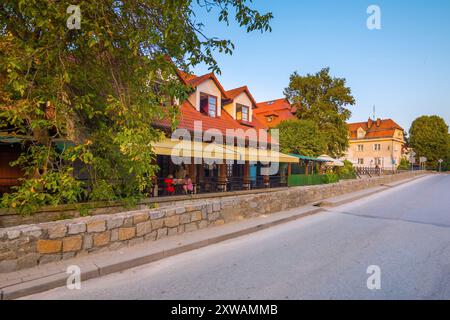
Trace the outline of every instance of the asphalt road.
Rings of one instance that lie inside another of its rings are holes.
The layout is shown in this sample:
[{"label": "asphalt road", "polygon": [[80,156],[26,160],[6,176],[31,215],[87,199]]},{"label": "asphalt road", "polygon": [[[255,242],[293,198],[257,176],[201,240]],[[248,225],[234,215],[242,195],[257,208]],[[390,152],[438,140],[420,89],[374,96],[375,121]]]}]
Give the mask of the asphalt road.
[{"label": "asphalt road", "polygon": [[[169,258],[120,273],[83,282],[81,290],[55,289],[25,298],[40,299],[362,299],[450,299],[450,175],[436,175],[423,178],[364,199],[312,216],[245,236]],[[373,264],[380,268],[380,289],[369,290],[367,286],[367,268]]]}]

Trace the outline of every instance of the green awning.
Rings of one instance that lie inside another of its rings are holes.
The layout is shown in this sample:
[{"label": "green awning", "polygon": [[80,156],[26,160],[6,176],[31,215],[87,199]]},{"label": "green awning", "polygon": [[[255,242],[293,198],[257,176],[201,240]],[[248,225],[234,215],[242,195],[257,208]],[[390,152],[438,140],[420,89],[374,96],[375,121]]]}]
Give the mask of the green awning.
[{"label": "green awning", "polygon": [[325,160],[312,157],[305,156],[294,154],[288,154],[291,156],[296,157],[302,160],[318,162],[328,162]]},{"label": "green awning", "polygon": [[11,135],[0,135],[0,142],[2,143],[6,143],[10,144],[19,143],[25,140],[31,140],[33,139],[28,136],[22,135],[13,135],[9,134]]}]

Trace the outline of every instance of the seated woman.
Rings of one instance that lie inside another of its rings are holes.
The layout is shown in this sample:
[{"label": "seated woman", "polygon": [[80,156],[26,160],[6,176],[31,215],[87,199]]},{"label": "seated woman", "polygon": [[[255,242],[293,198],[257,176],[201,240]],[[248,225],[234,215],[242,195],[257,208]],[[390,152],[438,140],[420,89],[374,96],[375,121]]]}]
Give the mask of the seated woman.
[{"label": "seated woman", "polygon": [[192,194],[193,192],[193,184],[191,178],[190,179],[189,175],[186,175],[184,180],[183,189],[186,195],[187,194]]},{"label": "seated woman", "polygon": [[173,195],[175,192],[173,176],[171,175],[170,175],[165,179],[164,180],[165,186],[165,190],[167,195]]}]

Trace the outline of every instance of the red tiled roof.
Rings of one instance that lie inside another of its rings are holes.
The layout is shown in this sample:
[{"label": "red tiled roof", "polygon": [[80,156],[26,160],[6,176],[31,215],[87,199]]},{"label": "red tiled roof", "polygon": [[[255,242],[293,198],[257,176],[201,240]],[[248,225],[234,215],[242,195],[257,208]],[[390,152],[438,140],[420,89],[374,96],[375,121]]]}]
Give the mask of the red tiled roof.
[{"label": "red tiled roof", "polygon": [[230,90],[229,89],[226,93],[228,98],[230,99],[234,99],[242,93],[245,92],[256,108],[257,106],[257,104],[255,100],[251,94],[247,86],[243,86],[241,87]]},{"label": "red tiled roof", "polygon": [[186,85],[190,85],[191,87],[195,88],[202,83],[209,79],[213,81],[217,86],[221,92],[223,96],[223,98],[228,98],[227,93],[220,83],[216,76],[212,73],[209,73],[201,76],[197,76],[192,74],[188,74],[180,70],[176,70],[180,78]]},{"label": "red tiled roof", "polygon": [[362,128],[366,133],[365,138],[368,139],[372,138],[377,138],[394,137],[395,130],[399,130],[403,131],[403,128],[396,123],[396,122],[391,119],[382,119],[384,120],[379,119],[375,120],[370,119],[366,122],[362,122],[352,123],[348,124],[350,139],[357,139],[357,129]]},{"label": "red tiled roof", "polygon": [[[220,117],[211,117],[196,110],[194,106],[189,101],[185,101],[180,107],[180,115],[177,128],[186,129],[193,133],[194,131],[194,121],[201,121],[202,127],[200,128],[204,131],[211,129],[218,129],[225,137],[227,129],[234,129],[232,130],[242,129],[244,133],[249,129],[255,129],[259,131],[259,129],[267,130],[260,122],[254,119],[251,123],[241,123],[233,118],[222,108]],[[171,124],[169,119],[165,118],[154,123],[164,128],[170,128]],[[235,133],[232,137],[239,137]]]},{"label": "red tiled roof", "polygon": [[[280,122],[292,119],[296,119],[293,108],[287,100],[283,98],[271,101],[262,102],[257,104],[258,109],[254,110],[254,114],[259,121],[265,125],[269,127],[273,127],[277,126]],[[275,116],[271,122],[267,121],[269,116]]]}]

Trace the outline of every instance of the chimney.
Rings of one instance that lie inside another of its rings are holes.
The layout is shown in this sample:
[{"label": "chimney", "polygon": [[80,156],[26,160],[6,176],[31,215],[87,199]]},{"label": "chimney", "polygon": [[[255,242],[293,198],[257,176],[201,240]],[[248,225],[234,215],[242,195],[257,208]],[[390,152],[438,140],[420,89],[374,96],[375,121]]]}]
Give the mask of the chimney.
[{"label": "chimney", "polygon": [[369,129],[372,127],[373,121],[370,117],[368,120],[368,124],[367,122],[368,126]]},{"label": "chimney", "polygon": [[381,119],[379,118],[377,118],[376,122],[376,126],[379,127],[381,123]]}]

